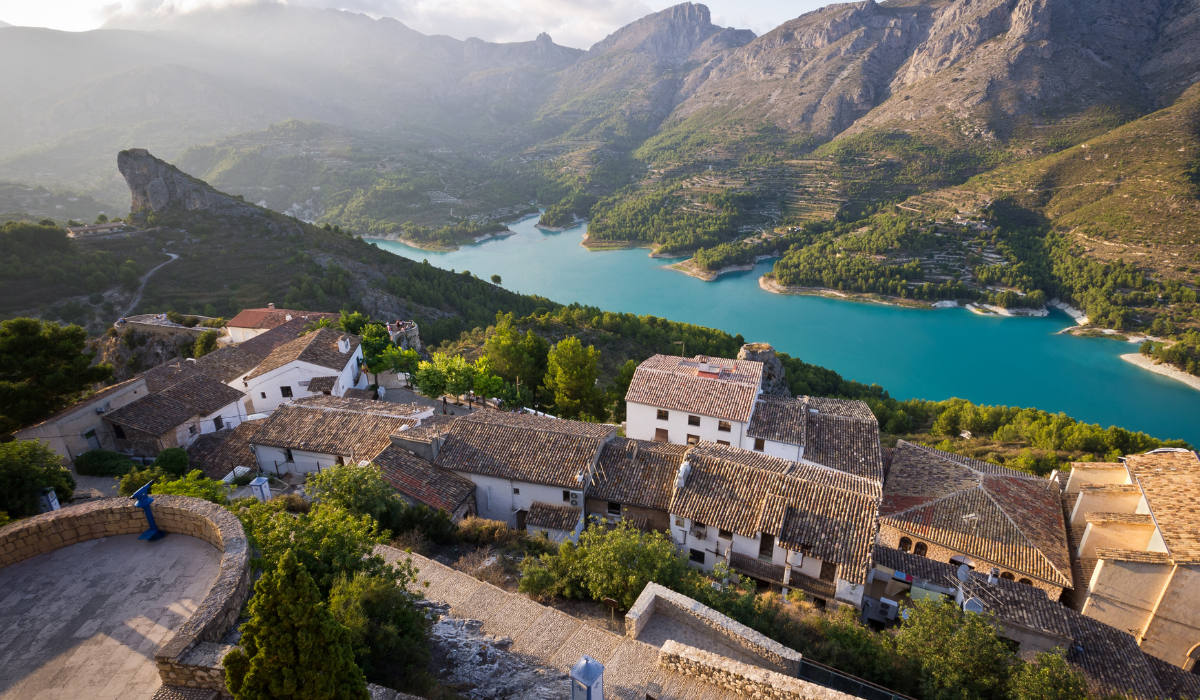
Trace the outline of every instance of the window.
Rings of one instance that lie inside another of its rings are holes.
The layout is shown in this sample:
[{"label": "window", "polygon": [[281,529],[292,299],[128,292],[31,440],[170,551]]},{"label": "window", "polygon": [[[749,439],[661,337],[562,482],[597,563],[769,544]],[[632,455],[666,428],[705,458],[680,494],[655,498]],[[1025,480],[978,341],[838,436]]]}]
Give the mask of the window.
[{"label": "window", "polygon": [[732,540],[732,532],[729,530],[719,529],[718,535],[720,539]]},{"label": "window", "polygon": [[656,442],[665,443],[669,442],[668,431],[669,430],[660,428],[655,430],[655,434],[654,441]]},{"label": "window", "polygon": [[831,582],[836,580],[837,564],[832,562],[821,562],[821,569],[818,577],[822,580]]},{"label": "window", "polygon": [[909,552],[912,547],[912,542],[910,538],[906,537],[902,537],[899,542],[898,547],[902,552]]},{"label": "window", "polygon": [[562,493],[562,498],[563,502],[569,502],[570,500],[570,491],[568,490],[563,490]]},{"label": "window", "polygon": [[916,542],[913,552],[915,555],[924,557],[927,553],[927,545],[922,542]]},{"label": "window", "polygon": [[688,415],[688,425],[693,426],[700,426],[700,416],[692,415]]},{"label": "window", "polygon": [[689,434],[687,437],[687,445],[696,445],[700,440],[698,435]]},{"label": "window", "polygon": [[669,412],[667,410],[659,409],[657,411],[657,416],[656,416],[658,420],[668,420],[669,416]]},{"label": "window", "polygon": [[115,437],[122,440],[126,439],[126,436],[122,426],[118,425],[113,425],[113,429]]},{"label": "window", "polygon": [[621,515],[621,504],[617,502],[607,502],[607,513],[614,515]]},{"label": "window", "polygon": [[1010,572],[1004,572],[1000,574],[1000,578],[1006,580],[1013,581],[1016,577]]},{"label": "window", "polygon": [[216,416],[214,419],[214,430],[222,430],[224,426],[224,422],[222,416]]},{"label": "window", "polygon": [[674,520],[675,526],[679,527],[683,527],[684,526],[684,522],[682,518],[680,517],[675,517]]},{"label": "window", "polygon": [[190,425],[188,429],[189,431],[189,435],[196,435],[197,433],[197,426],[195,425]]},{"label": "window", "polygon": [[724,440],[716,440],[717,444],[722,445],[729,446],[731,442]]},{"label": "window", "polygon": [[266,393],[265,392],[261,392],[261,398],[266,399],[267,397]]},{"label": "window", "polygon": [[287,462],[294,462],[293,454],[290,448],[285,448],[285,458]]},{"label": "window", "polygon": [[520,491],[518,487],[514,487],[513,490],[513,494],[518,495],[520,494]]},{"label": "window", "polygon": [[764,559],[769,560],[773,558],[775,541],[774,536],[768,533],[761,533],[760,547],[759,552],[759,559]]},{"label": "window", "polygon": [[765,440],[762,438],[754,438],[754,450],[762,452],[765,448]]},{"label": "window", "polygon": [[1026,585],[1031,586],[1033,585],[1031,580],[1027,578],[1022,578],[1018,580],[1018,583]]},{"label": "window", "polygon": [[718,431],[725,432],[731,432],[731,423],[728,421],[718,421]]},{"label": "window", "polygon": [[281,390],[281,394],[283,398],[292,398],[293,394],[291,386],[282,386],[280,390]]},{"label": "window", "polygon": [[703,550],[691,549],[689,551],[689,558],[690,562],[697,563],[702,565],[705,564],[705,553]]}]

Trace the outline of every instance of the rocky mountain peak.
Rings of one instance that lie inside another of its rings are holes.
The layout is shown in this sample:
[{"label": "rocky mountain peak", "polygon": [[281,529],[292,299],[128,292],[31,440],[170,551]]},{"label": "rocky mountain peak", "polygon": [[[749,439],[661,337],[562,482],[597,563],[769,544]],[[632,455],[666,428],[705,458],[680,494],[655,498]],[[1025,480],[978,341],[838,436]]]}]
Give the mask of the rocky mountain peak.
[{"label": "rocky mountain peak", "polygon": [[191,211],[202,210],[225,215],[240,215],[255,214],[259,211],[257,207],[218,191],[202,181],[184,173],[174,166],[153,156],[145,149],[136,148],[122,151],[118,154],[118,168],[129,187],[132,199],[131,212],[159,212],[175,208]]},{"label": "rocky mountain peak", "polygon": [[687,2],[680,4],[642,18],[618,30],[590,48],[588,58],[619,52],[632,52],[648,54],[661,63],[681,64],[709,38],[723,30],[712,23],[710,12],[706,5]]}]

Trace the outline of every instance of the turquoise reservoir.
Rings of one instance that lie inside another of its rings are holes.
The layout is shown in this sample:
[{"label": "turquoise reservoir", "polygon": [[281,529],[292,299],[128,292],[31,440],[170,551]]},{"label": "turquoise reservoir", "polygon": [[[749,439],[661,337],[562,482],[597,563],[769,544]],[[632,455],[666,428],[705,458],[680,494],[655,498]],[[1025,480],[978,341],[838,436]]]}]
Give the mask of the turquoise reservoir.
[{"label": "turquoise reservoir", "polygon": [[1143,431],[1161,438],[1181,438],[1200,446],[1200,391],[1122,361],[1119,355],[1138,351],[1132,343],[1057,334],[1073,322],[1057,310],[1044,319],[981,316],[964,309],[915,309],[815,297],[777,295],[759,289],[758,278],[772,267],[766,260],[751,271],[722,275],[716,282],[705,282],[666,268],[666,260],[648,257],[646,249],[589,252],[579,244],[586,229],[582,225],[557,234],[535,228],[536,216],[509,225],[516,234],[442,253],[422,250],[391,241],[373,241],[385,250],[446,269],[467,270],[484,279],[499,273],[507,289],[544,296],[563,303],[578,302],[607,310],[648,314],[740,333],[749,341],[762,341],[803,360],[836,370],[849,379],[882,385],[896,398],[944,399],[957,396],[977,403],[1013,405],[1066,413],[1084,421]]}]

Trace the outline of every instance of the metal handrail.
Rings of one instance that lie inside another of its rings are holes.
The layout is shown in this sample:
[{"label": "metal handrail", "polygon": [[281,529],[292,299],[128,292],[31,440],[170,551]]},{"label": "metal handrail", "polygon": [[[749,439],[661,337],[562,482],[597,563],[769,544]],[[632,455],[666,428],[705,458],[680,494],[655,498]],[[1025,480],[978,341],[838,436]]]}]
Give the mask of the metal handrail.
[{"label": "metal handrail", "polygon": [[864,679],[845,673],[826,665],[802,657],[798,671],[798,678],[866,700],[914,700],[914,699]]}]

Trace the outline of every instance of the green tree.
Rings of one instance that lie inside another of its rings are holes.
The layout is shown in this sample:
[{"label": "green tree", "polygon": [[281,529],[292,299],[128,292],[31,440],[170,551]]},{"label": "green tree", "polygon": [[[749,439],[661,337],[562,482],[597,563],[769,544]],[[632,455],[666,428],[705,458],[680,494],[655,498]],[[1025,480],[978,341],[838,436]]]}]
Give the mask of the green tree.
[{"label": "green tree", "polygon": [[394,345],[389,345],[380,355],[381,371],[390,371],[397,374],[411,375],[418,367],[420,363],[420,355],[414,349],[402,349]]},{"label": "green tree", "polygon": [[95,353],[84,353],[88,333],[77,325],[63,326],[29,318],[17,318],[0,322],[0,435],[43,418],[70,403],[75,397],[95,384],[112,378],[112,367],[106,364],[90,366]]},{"label": "green tree", "polygon": [[608,401],[611,407],[612,420],[617,423],[623,422],[626,418],[626,396],[633,377],[638,365],[636,361],[630,359],[621,367],[608,390]]},{"label": "green tree", "polygon": [[203,499],[221,505],[227,505],[233,488],[223,482],[205,477],[201,470],[193,470],[182,478],[164,479],[157,482],[151,487],[151,494],[157,494],[187,496]]},{"label": "green tree", "polygon": [[386,349],[393,346],[390,335],[384,325],[376,323],[372,323],[362,327],[362,347],[365,364],[383,367],[379,363],[379,359]]},{"label": "green tree", "polygon": [[495,374],[492,368],[490,359],[485,354],[474,363],[474,390],[477,395],[486,398],[497,397],[504,389],[505,384],[504,380]]},{"label": "green tree", "polygon": [[557,414],[562,417],[577,418],[584,414],[593,414],[601,412],[596,409],[598,394],[596,383],[599,373],[599,352],[591,345],[585,349],[577,337],[569,336],[552,347],[548,357],[547,370],[542,384],[547,395],[552,397]]},{"label": "green tree", "polygon": [[218,345],[218,339],[221,335],[220,331],[214,329],[204,332],[197,338],[193,347],[192,356],[198,358],[208,354],[217,349]]},{"label": "green tree", "polygon": [[189,458],[187,452],[184,448],[175,447],[162,450],[156,457],[152,466],[162,469],[163,471],[176,477],[182,477],[188,472],[189,462]]},{"label": "green tree", "polygon": [[306,324],[300,335],[304,335],[322,328],[330,328],[333,324],[331,319],[327,317],[324,318],[321,318]]},{"label": "green tree", "polygon": [[364,327],[371,322],[371,318],[357,311],[351,313],[344,309],[340,313],[339,328],[344,332],[356,335],[361,335]]},{"label": "green tree", "polygon": [[394,489],[383,479],[381,469],[372,463],[364,466],[350,465],[338,465],[323,470],[317,474],[309,475],[306,486],[307,491],[317,503],[347,510],[356,515],[368,515],[380,524],[389,519],[389,512],[395,511],[402,504]]},{"label": "green tree", "polygon": [[328,591],[338,576],[362,571],[385,576],[392,575],[393,569],[379,556],[373,553],[374,546],[385,543],[376,522],[368,515],[356,515],[345,509],[330,505],[317,505],[308,512],[294,516],[286,511],[283,499],[277,499],[266,503],[239,501],[233,507],[254,547],[261,553],[256,563],[266,570],[276,568],[287,550],[295,548],[295,554],[323,591]]},{"label": "green tree", "polygon": [[999,635],[993,622],[981,615],[964,612],[956,606],[926,600],[918,602],[912,607],[896,639],[897,651],[918,666],[921,697],[927,700],[998,700],[1005,698],[1010,670],[1016,659]]},{"label": "green tree", "polygon": [[522,385],[533,387],[540,386],[545,373],[549,346],[548,342],[531,331],[522,333],[515,328],[513,314],[497,314],[497,321],[494,332],[489,336],[483,347],[483,355],[487,356],[494,373],[510,384],[516,385],[519,380]]},{"label": "green tree", "polygon": [[46,444],[40,441],[11,441],[0,445],[0,511],[14,518],[36,515],[39,511],[38,500],[44,488],[54,488],[60,504],[72,498],[76,483],[70,471],[62,465],[61,457]]},{"label": "green tree", "polygon": [[1015,669],[1010,680],[1009,697],[1013,700],[1088,700],[1089,696],[1086,681],[1083,675],[1068,665],[1061,651],[1056,650],[1052,652],[1042,652],[1037,654],[1036,663],[1022,663]]},{"label": "green tree", "polygon": [[502,284],[502,277],[498,274],[493,274],[490,279],[493,284],[500,285]]},{"label": "green tree", "polygon": [[430,398],[437,398],[446,393],[447,379],[445,373],[433,362],[421,361],[411,380],[412,384],[417,388],[419,392]]},{"label": "green tree", "polygon": [[474,388],[476,371],[474,366],[467,362],[461,355],[447,356],[437,352],[434,356],[435,364],[439,365],[446,378],[446,391],[455,397],[465,394]]},{"label": "green tree", "polygon": [[276,569],[265,573],[257,583],[248,610],[250,619],[242,626],[241,644],[224,657],[227,686],[237,700],[291,699],[296,700],[370,700],[361,668],[355,664],[350,631],[338,622],[323,602],[318,588],[295,554],[289,548],[281,556]]},{"label": "green tree", "polygon": [[92,449],[81,454],[76,457],[73,464],[75,472],[80,475],[91,476],[120,476],[129,473],[137,465],[127,456],[117,452],[99,449]]},{"label": "green tree", "polygon": [[335,619],[349,630],[355,659],[370,682],[397,689],[411,689],[426,677],[425,669],[429,661],[429,649],[425,638],[427,621],[421,609],[415,605],[417,597],[405,588],[416,577],[410,563],[405,565],[397,580],[359,573],[352,577],[342,576],[335,583],[329,597],[329,607]]}]

